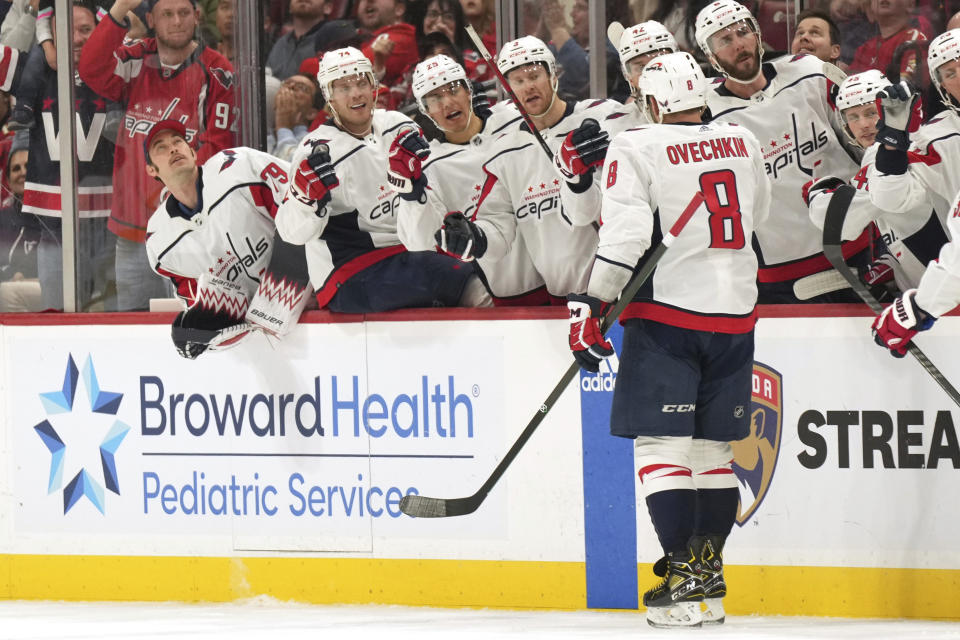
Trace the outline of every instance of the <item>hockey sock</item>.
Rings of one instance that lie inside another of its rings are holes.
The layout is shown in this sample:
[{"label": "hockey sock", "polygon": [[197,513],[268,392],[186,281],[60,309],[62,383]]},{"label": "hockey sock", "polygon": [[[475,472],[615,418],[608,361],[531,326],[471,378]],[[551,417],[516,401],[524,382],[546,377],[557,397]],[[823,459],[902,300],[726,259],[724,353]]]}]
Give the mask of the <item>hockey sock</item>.
[{"label": "hockey sock", "polygon": [[699,535],[720,535],[725,538],[731,531],[737,514],[739,501],[739,490],[735,488],[725,488],[723,489],[697,489],[696,494],[695,523],[695,533]]},{"label": "hockey sock", "polygon": [[685,489],[675,489],[651,493],[646,498],[647,507],[658,538],[665,553],[681,552],[686,550],[688,542],[694,531],[695,512],[697,501],[697,491]]}]

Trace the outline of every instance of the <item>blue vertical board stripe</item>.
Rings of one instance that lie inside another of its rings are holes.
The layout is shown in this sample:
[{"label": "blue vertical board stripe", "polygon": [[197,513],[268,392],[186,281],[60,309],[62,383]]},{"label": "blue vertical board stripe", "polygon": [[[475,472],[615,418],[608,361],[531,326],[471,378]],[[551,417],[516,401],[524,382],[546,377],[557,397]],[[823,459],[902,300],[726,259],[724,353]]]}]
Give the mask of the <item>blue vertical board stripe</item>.
[{"label": "blue vertical board stripe", "polygon": [[[581,417],[582,431],[587,608],[638,609],[636,506],[633,440],[611,436],[609,432],[609,418],[618,361],[613,358],[604,362],[599,373],[580,372]],[[607,336],[613,343],[619,355],[622,342],[622,327],[616,323]]]}]

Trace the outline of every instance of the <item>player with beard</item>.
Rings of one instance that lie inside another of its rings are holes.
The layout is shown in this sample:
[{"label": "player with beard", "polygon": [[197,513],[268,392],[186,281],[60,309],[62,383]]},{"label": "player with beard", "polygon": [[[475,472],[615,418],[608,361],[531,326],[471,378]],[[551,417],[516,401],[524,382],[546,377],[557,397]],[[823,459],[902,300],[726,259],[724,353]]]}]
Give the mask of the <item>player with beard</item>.
[{"label": "player with beard", "polygon": [[361,313],[422,306],[489,306],[489,296],[473,269],[434,251],[408,252],[398,237],[397,214],[400,198],[394,176],[388,176],[388,150],[396,155],[400,146],[422,162],[430,151],[413,121],[398,112],[375,109],[375,82],[370,61],[358,49],[347,47],[325,53],[317,76],[331,118],[304,137],[292,158],[289,192],[277,215],[277,228],[284,241],[305,246],[307,265],[320,307],[346,313]]},{"label": "player with beard", "polygon": [[117,137],[117,152],[114,159],[113,184],[119,187],[114,191],[108,228],[117,236],[116,247],[117,306],[120,311],[148,309],[150,297],[168,297],[167,283],[152,271],[144,247],[147,219],[157,206],[162,185],[148,177],[142,147],[144,138],[156,122],[169,118],[184,123],[189,141],[196,147],[199,163],[204,162],[217,152],[235,145],[236,112],[233,68],[221,54],[196,42],[194,38],[199,13],[193,0],[149,0],[148,24],[157,34],[125,46],[123,42],[128,28],[127,13],[140,5],[140,0],[115,0],[107,17],[100,21],[82,50],[77,68],[80,77],[98,94],[123,105],[126,109],[123,128]]},{"label": "player with beard", "polygon": [[[434,233],[449,212],[459,211],[469,218],[479,198],[485,175],[480,167],[488,158],[496,136],[520,120],[520,115],[510,103],[498,102],[484,118],[474,110],[472,89],[464,68],[447,55],[437,55],[417,64],[412,79],[413,93],[421,110],[442,132],[442,138],[430,142],[430,158],[423,162],[399,142],[391,148],[391,171],[398,184],[409,185],[401,188],[400,212],[398,216],[398,233],[408,250],[433,250],[436,245]],[[495,305],[502,306],[548,304],[549,298],[544,283],[533,264],[521,237],[517,237],[506,256],[496,261],[483,257],[477,262],[485,284],[491,293]],[[422,149],[422,141],[400,135],[397,139],[408,146],[414,142]]]},{"label": "player with beard", "polygon": [[880,234],[871,266],[860,275],[877,298],[883,300],[888,289],[903,291],[915,287],[930,261],[936,259],[938,252],[947,239],[942,225],[931,205],[925,201],[912,208],[896,212],[885,212],[871,202],[867,176],[875,160],[879,145],[875,145],[879,115],[876,105],[876,95],[891,84],[879,70],[871,70],[849,77],[841,83],[837,97],[837,113],[846,134],[865,150],[860,169],[847,186],[837,177],[824,177],[812,183],[808,191],[810,214],[815,225],[822,230],[830,202],[840,189],[857,189],[847,209],[841,236],[848,240],[856,237],[874,221]]},{"label": "player with beard", "polygon": [[[773,208],[768,223],[755,234],[755,246],[760,262],[758,277],[760,303],[788,303],[800,301],[794,293],[794,283],[801,279],[831,269],[823,253],[821,233],[812,222],[802,195],[802,186],[814,177],[832,175],[847,181],[859,168],[833,115],[834,82],[843,73],[813,56],[789,55],[764,63],[758,22],[747,9],[733,0],[717,0],[700,11],[696,20],[696,37],[698,44],[712,65],[724,77],[712,84],[706,100],[714,121],[739,124],[750,130],[760,142],[767,173],[771,179]],[[858,300],[849,289],[814,296],[805,302],[837,302]],[[865,250],[870,239],[865,233],[846,245],[843,253],[848,256]]]},{"label": "player with beard", "polygon": [[[464,260],[485,257],[495,262],[508,254],[515,237],[522,236],[535,267],[558,304],[570,293],[583,293],[587,283],[590,261],[596,249],[597,234],[592,226],[573,226],[563,210],[560,197],[561,180],[554,167],[552,156],[547,156],[525,123],[511,125],[495,143],[490,159],[482,165],[485,178],[474,214],[470,219],[458,213],[448,216],[436,236],[440,248]],[[568,103],[557,96],[557,70],[554,56],[542,41],[532,36],[526,36],[505,44],[497,59],[498,68],[554,153],[567,136],[587,119],[603,121],[619,104],[605,100],[590,100]]]},{"label": "player with beard", "polygon": [[675,37],[659,22],[647,21],[624,30],[619,41],[618,51],[623,75],[630,87],[635,100],[612,113],[599,123],[594,120],[586,120],[575,130],[570,132],[554,156],[556,166],[564,179],[561,185],[562,206],[573,225],[593,224],[599,221],[601,200],[600,185],[594,174],[601,173],[609,141],[620,132],[649,122],[637,95],[637,84],[643,69],[649,61],[658,56],[676,51],[678,46]]}]

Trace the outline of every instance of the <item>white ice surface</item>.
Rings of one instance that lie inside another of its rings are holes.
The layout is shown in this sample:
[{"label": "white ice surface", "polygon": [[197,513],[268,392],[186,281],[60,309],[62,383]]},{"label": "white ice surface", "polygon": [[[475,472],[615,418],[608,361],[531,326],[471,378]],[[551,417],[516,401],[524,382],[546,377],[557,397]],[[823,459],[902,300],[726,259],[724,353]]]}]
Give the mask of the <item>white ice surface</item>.
[{"label": "white ice surface", "polygon": [[898,638],[902,640],[960,638],[960,623],[898,620],[862,620],[794,617],[729,617],[725,626],[686,630],[658,630],[648,627],[642,614],[635,612],[591,611],[565,612],[421,608],[393,606],[313,606],[257,599],[227,604],[39,602],[35,601],[0,601],[0,637],[4,640],[49,639],[179,639],[279,640],[309,638],[385,639],[460,638],[601,638],[605,640],[624,638],[744,638],[755,640],[850,638]]}]

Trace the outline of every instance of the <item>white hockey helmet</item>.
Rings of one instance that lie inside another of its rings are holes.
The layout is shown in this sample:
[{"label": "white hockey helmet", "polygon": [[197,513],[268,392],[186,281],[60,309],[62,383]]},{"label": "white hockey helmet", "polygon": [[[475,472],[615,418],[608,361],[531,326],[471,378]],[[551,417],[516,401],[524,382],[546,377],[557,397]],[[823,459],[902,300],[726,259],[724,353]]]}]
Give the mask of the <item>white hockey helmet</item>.
[{"label": "white hockey helmet", "polygon": [[375,90],[378,84],[375,78],[371,62],[357,49],[352,46],[326,52],[322,57],[317,75],[317,79],[325,100],[329,101],[332,94],[330,87],[335,80],[352,75],[367,75],[372,86]]},{"label": "white hockey helmet", "polygon": [[505,78],[512,69],[532,63],[541,63],[546,66],[552,78],[556,79],[556,60],[554,55],[543,41],[533,36],[525,36],[506,43],[500,51],[497,57],[497,65],[500,72]]},{"label": "white hockey helmet", "polygon": [[678,50],[678,45],[674,36],[659,22],[651,20],[633,26],[623,31],[618,46],[618,50],[622,71],[628,82],[630,81],[629,73],[627,65],[629,61],[639,56],[664,49],[674,52]]},{"label": "white hockey helmet", "polygon": [[957,100],[953,99],[942,87],[939,75],[939,69],[943,64],[960,58],[960,29],[952,29],[941,34],[932,40],[929,45],[927,57],[928,71],[932,81],[946,106],[953,110],[958,112]]},{"label": "white hockey helmet", "polygon": [[446,55],[440,54],[427,59],[421,62],[415,67],[412,79],[412,92],[422,111],[426,112],[423,97],[428,93],[438,88],[457,81],[462,81],[470,91],[471,87],[468,82],[464,68],[454,60]]},{"label": "white hockey helmet", "polygon": [[716,59],[709,46],[709,40],[711,36],[722,29],[745,20],[751,27],[757,38],[758,50],[761,61],[764,53],[759,25],[756,19],[748,9],[734,0],[716,0],[702,9],[698,14],[695,23],[695,38],[701,50],[717,71],[728,77],[728,75]]},{"label": "white hockey helmet", "polygon": [[874,69],[849,76],[840,84],[836,100],[836,107],[835,116],[842,129],[849,140],[855,144],[859,144],[849,127],[843,114],[847,109],[875,102],[878,93],[891,84],[881,71]]},{"label": "white hockey helmet", "polygon": [[638,81],[638,90],[641,95],[642,106],[650,119],[654,120],[648,110],[648,97],[655,98],[662,122],[662,115],[706,107],[707,81],[698,63],[688,52],[677,52],[662,55],[650,61],[645,67]]}]

